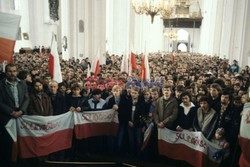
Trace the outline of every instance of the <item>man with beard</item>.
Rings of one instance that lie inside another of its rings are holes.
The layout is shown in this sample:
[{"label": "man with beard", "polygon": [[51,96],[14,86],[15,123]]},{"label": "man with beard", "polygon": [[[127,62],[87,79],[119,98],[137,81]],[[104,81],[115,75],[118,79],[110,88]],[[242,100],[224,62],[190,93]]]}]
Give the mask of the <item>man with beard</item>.
[{"label": "man with beard", "polygon": [[28,107],[29,101],[29,99],[27,87],[24,81],[19,80],[17,77],[17,69],[16,65],[12,64],[8,64],[5,68],[6,74],[6,79],[3,79],[0,83],[0,137],[1,135],[0,145],[1,149],[0,150],[0,159],[1,165],[6,166],[10,166],[11,158],[11,152],[12,140],[5,128],[5,126],[10,119],[13,118],[17,118],[26,113]]},{"label": "man with beard", "polygon": [[30,102],[28,110],[28,115],[33,115],[48,116],[52,115],[53,111],[52,113],[53,110],[50,97],[45,93],[44,93],[43,89],[43,85],[42,81],[38,79],[34,81],[34,89],[30,96]]},{"label": "man with beard", "polygon": [[198,109],[193,123],[194,131],[197,131],[202,132],[205,137],[209,140],[211,140],[214,135],[215,129],[216,129],[216,125],[218,118],[218,116],[216,112],[213,108],[210,107],[210,102],[209,97],[205,96],[202,96],[199,101],[200,107]]}]

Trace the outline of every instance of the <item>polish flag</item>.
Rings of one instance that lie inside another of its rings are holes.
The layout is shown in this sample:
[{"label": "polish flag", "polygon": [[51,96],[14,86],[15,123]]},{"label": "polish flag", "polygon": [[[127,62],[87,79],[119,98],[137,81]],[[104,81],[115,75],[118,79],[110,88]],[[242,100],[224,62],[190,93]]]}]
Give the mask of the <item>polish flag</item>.
[{"label": "polish flag", "polygon": [[74,127],[73,114],[72,112],[68,112],[57,116],[32,116],[24,115],[16,119],[11,119],[5,127],[8,132],[12,138],[16,146],[16,142],[18,146],[18,151],[22,159],[23,158],[28,158],[44,156],[48,155],[51,153],[66,149],[71,148],[72,144],[73,130]]},{"label": "polish flag", "polygon": [[49,70],[48,70],[53,79],[54,80],[58,82],[59,83],[63,82],[62,81],[62,76],[60,64],[60,61],[57,49],[57,42],[55,38],[55,36],[53,33],[52,38],[51,47],[51,51],[49,57]]},{"label": "polish flag", "polygon": [[151,137],[152,132],[153,130],[154,124],[152,121],[147,128],[144,134],[143,143],[141,150],[143,151],[147,146]]},{"label": "polish flag", "polygon": [[218,156],[218,155],[222,155],[223,148],[221,148],[217,145],[209,141],[205,138],[201,132],[192,132],[185,130],[181,132],[173,131],[166,128],[162,129],[158,129],[158,146],[159,154],[176,160],[182,160],[187,162],[193,166],[196,167],[201,167],[205,166],[214,167],[218,167],[222,159],[222,156]]},{"label": "polish flag", "polygon": [[128,64],[129,61],[126,51],[122,58],[121,66],[120,70],[121,74],[123,72],[125,72],[129,74],[129,62]]},{"label": "polish flag", "polygon": [[0,62],[5,61],[6,61],[9,63],[13,62],[12,61],[12,55],[13,57],[15,43],[18,36],[20,20],[21,20],[21,16],[11,14],[3,13],[0,12],[0,52]]},{"label": "polish flag", "polygon": [[92,67],[91,72],[93,72],[95,77],[100,73],[100,49],[98,49],[96,56],[95,56],[93,61],[92,62],[91,69]]},{"label": "polish flag", "polygon": [[129,73],[128,73],[130,77],[132,73],[132,71],[137,69],[136,62],[135,53],[131,52],[129,59]]},{"label": "polish flag", "polygon": [[95,111],[84,111],[84,113],[82,113],[74,112],[75,133],[77,139],[81,139],[98,136],[111,136],[109,135],[115,136],[117,133],[119,121],[118,123],[118,117],[117,112],[111,109],[107,110]]},{"label": "polish flag", "polygon": [[250,165],[250,131],[250,103],[246,103],[244,106],[243,113],[241,121],[240,133],[239,142],[241,147],[241,151],[242,151],[240,159],[239,164],[241,167],[249,167]]},{"label": "polish flag", "polygon": [[145,80],[145,79],[149,80],[150,78],[150,73],[149,69],[148,56],[146,55],[145,54],[142,58],[141,66],[140,77],[140,78]]}]

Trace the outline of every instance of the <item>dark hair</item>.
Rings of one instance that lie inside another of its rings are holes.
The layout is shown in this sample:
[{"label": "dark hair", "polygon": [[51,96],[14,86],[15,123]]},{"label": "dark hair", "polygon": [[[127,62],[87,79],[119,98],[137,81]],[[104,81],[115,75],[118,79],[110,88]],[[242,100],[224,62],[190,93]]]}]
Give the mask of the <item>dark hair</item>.
[{"label": "dark hair", "polygon": [[235,78],[238,80],[243,81],[243,77],[240,75]]},{"label": "dark hair", "polygon": [[209,107],[211,103],[209,97],[207,96],[203,96],[199,99],[199,103],[204,102],[202,101],[206,101],[208,103]]},{"label": "dark hair", "polygon": [[11,63],[5,66],[5,72],[9,71],[8,70],[8,68],[12,67],[16,67],[16,68],[18,67],[14,64]]},{"label": "dark hair", "polygon": [[102,91],[99,89],[94,89],[92,93],[92,95],[97,95],[102,94]]},{"label": "dark hair", "polygon": [[165,89],[170,89],[172,93],[172,90],[173,92],[172,86],[166,85],[165,86],[164,85],[162,89],[167,88]]},{"label": "dark hair", "polygon": [[215,89],[220,93],[221,93],[222,89],[220,85],[218,83],[214,83],[210,85],[210,88],[214,88]]},{"label": "dark hair", "polygon": [[74,90],[78,88],[81,90],[81,88],[79,84],[77,83],[73,83],[71,86],[71,90]]},{"label": "dark hair", "polygon": [[222,91],[221,95],[228,95],[229,97],[230,102],[232,99],[231,92],[228,90],[226,89]]},{"label": "dark hair", "polygon": [[175,91],[180,92],[184,92],[185,90],[184,86],[182,85],[178,85],[177,84],[176,89]]},{"label": "dark hair", "polygon": [[188,96],[191,102],[192,99],[190,98],[192,98],[189,92],[186,91],[184,92],[180,95],[180,99],[181,98],[185,96]]},{"label": "dark hair", "polygon": [[22,80],[25,80],[26,79],[28,75],[30,75],[28,71],[20,71],[17,77]]},{"label": "dark hair", "polygon": [[37,82],[42,84],[43,86],[43,83],[41,79],[35,79],[33,83],[34,86]]}]

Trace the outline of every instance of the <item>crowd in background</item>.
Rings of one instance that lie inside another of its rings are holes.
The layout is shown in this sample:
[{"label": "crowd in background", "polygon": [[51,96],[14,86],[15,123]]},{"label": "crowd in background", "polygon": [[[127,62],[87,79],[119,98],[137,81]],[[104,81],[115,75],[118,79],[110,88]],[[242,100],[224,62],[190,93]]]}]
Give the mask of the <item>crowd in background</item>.
[{"label": "crowd in background", "polygon": [[[70,110],[77,112],[94,111],[106,109],[113,109],[118,112],[119,122],[119,126],[118,133],[116,138],[101,138],[88,140],[87,143],[97,145],[101,143],[106,146],[90,147],[84,142],[75,141],[79,147],[66,153],[60,153],[54,157],[64,159],[69,153],[74,155],[86,149],[87,151],[96,153],[96,149],[100,153],[108,152],[123,155],[127,153],[134,155],[139,159],[146,157],[152,158],[157,157],[157,128],[167,128],[178,131],[186,130],[195,131],[201,131],[207,139],[219,145],[224,150],[221,154],[215,156],[223,156],[222,166],[237,165],[240,149],[237,143],[241,118],[241,113],[244,103],[249,102],[249,94],[248,94],[250,70],[248,66],[243,67],[239,67],[236,60],[231,64],[225,59],[198,54],[193,54],[181,53],[173,55],[165,52],[149,53],[149,63],[151,79],[146,81],[140,79],[140,70],[142,54],[136,55],[137,69],[133,71],[129,74],[120,70],[122,60],[122,56],[112,55],[107,54],[106,59],[106,64],[100,66],[100,73],[95,77],[93,72],[88,78],[88,70],[91,65],[88,58],[80,60],[72,58],[66,61],[61,59],[61,68],[63,79],[63,83],[58,83],[52,79],[48,72],[48,54],[43,54],[42,56],[37,53],[31,54],[17,54],[14,58],[14,65],[7,66],[5,73],[1,72],[0,77],[2,80],[0,89],[2,92],[4,84],[8,84],[12,86],[11,78],[14,74],[10,73],[10,69],[16,68],[18,72],[16,82],[25,82],[29,99],[29,103],[25,109],[21,109],[20,105],[14,106],[16,112],[13,117],[24,114],[45,116],[62,114]],[[141,149],[143,142],[143,134],[148,125],[152,122],[155,124],[154,132],[149,143],[149,147],[142,153]],[[0,96],[0,109],[5,100]]]}]

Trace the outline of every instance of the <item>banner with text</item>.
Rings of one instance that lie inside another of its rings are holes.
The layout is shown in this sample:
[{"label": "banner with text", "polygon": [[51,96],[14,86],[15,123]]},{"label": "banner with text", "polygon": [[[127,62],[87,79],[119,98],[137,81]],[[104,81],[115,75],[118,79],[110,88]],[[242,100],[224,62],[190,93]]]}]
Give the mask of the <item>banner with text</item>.
[{"label": "banner with text", "polygon": [[[18,148],[19,153],[22,158],[26,158],[37,157],[47,155],[51,153],[69,148],[71,148],[72,144],[73,126],[74,128],[73,116],[73,112],[68,112],[62,115],[54,116],[46,116],[48,117],[40,116],[30,116],[24,115],[17,119],[11,119],[6,126],[6,128],[12,138],[13,138],[14,142],[17,142]],[[16,124],[16,127],[12,126]]]},{"label": "banner with text", "polygon": [[91,111],[80,113],[75,112],[74,115],[74,119],[76,138],[78,139],[82,139],[90,137],[106,135],[104,136],[113,135],[115,136],[117,134],[118,126],[118,113],[110,108],[110,110],[92,111]]},{"label": "banner with text", "polygon": [[181,132],[173,131],[170,130],[166,128],[162,129],[158,129],[158,144],[159,154],[162,155],[166,156],[173,159],[179,160],[183,160],[187,162],[196,167],[200,167],[209,166],[209,167],[218,166],[222,158],[217,156],[221,153],[222,149],[218,146],[216,144],[212,143],[205,138],[202,134],[201,132],[192,132],[185,130]]}]

